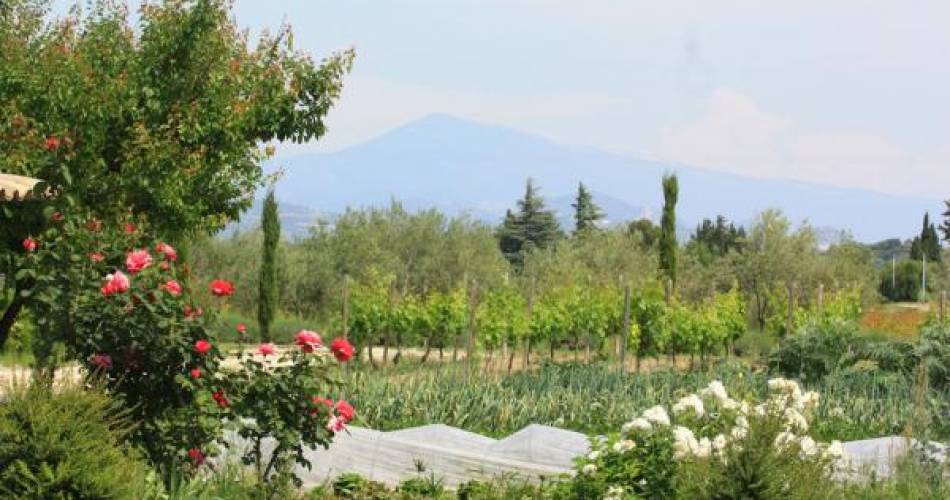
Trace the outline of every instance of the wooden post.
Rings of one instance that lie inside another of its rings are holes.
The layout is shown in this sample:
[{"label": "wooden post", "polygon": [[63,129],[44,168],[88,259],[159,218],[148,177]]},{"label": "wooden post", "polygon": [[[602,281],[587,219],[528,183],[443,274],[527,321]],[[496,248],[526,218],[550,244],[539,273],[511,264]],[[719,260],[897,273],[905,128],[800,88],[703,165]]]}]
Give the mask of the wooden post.
[{"label": "wooden post", "polygon": [[528,333],[526,331],[523,359],[523,370],[527,370],[530,364],[531,338],[531,322],[533,310],[534,288],[534,281],[533,278],[528,292],[527,303]]},{"label": "wooden post", "polygon": [[476,322],[476,297],[478,285],[476,280],[473,280],[469,299],[469,315],[467,339],[466,351],[466,355],[470,363],[474,363],[474,346]]},{"label": "wooden post", "polygon": [[673,296],[673,284],[672,279],[668,278],[666,283],[665,292],[665,301],[668,306],[671,304]]},{"label": "wooden post", "polygon": [[946,320],[946,309],[947,295],[947,291],[942,291],[940,295],[939,310],[939,314],[938,318],[941,323]]},{"label": "wooden post", "polygon": [[787,306],[787,310],[786,327],[785,331],[786,335],[790,335],[794,326],[794,312],[795,306],[794,283],[788,283],[787,286],[788,297]]},{"label": "wooden post", "polygon": [[628,284],[624,289],[624,302],[623,325],[623,329],[620,336],[620,342],[621,346],[620,353],[620,374],[623,375],[625,370],[625,358],[627,347],[627,341],[630,328],[630,311],[631,291]]},{"label": "wooden post", "polygon": [[342,302],[342,335],[344,339],[348,339],[348,279],[349,281],[348,275],[344,275],[343,279]]}]

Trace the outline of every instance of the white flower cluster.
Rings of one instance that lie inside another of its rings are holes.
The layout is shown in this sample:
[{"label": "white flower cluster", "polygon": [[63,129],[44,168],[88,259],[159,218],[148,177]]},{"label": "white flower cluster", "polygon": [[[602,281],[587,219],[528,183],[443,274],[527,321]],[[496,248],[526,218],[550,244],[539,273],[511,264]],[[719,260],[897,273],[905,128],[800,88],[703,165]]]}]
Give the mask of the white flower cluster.
[{"label": "white flower cluster", "polygon": [[[738,401],[730,397],[721,381],[713,381],[696,394],[690,394],[681,398],[672,405],[672,414],[678,418],[687,415],[705,423],[711,423],[715,419],[730,419],[729,430],[711,437],[697,437],[692,429],[679,425],[672,428],[674,452],[677,458],[695,457],[704,458],[715,456],[725,459],[725,453],[729,447],[738,448],[749,433],[749,418],[777,417],[782,419],[785,428],[775,439],[775,447],[780,450],[795,444],[804,458],[820,456],[836,459],[844,457],[844,450],[840,442],[836,441],[826,445],[820,444],[806,434],[809,428],[809,417],[819,405],[819,393],[812,391],[804,392],[796,381],[783,378],[776,378],[767,381],[771,396],[764,402],[753,407],[749,401]],[[621,430],[622,436],[650,432],[656,427],[671,426],[671,419],[664,406],[658,405],[644,411],[640,416],[625,424]],[[624,440],[613,445],[617,453],[622,448],[635,446],[631,441],[629,445],[621,445]],[[714,411],[707,410],[708,405],[713,405]]]}]

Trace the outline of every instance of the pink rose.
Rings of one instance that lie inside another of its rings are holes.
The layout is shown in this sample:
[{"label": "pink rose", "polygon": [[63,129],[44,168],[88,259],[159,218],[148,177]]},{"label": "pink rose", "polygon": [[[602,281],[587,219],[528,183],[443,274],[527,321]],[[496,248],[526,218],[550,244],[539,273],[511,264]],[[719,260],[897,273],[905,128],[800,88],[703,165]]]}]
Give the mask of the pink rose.
[{"label": "pink rose", "polygon": [[338,361],[345,362],[351,359],[354,353],[354,348],[345,338],[337,338],[332,341],[330,349]]},{"label": "pink rose", "polygon": [[134,234],[137,230],[136,226],[132,223],[126,223],[124,226],[124,233],[128,235]]},{"label": "pink rose", "polygon": [[247,328],[246,324],[242,323],[238,323],[236,326],[236,330],[239,334],[243,334],[247,332]]},{"label": "pink rose", "polygon": [[111,274],[106,277],[106,283],[101,288],[101,293],[105,296],[110,296],[119,293],[123,293],[128,291],[130,287],[130,282],[128,277],[122,272],[117,270],[115,273]]},{"label": "pink rose", "polygon": [[64,220],[64,216],[62,212],[57,211],[52,214],[51,219],[55,222],[60,222]]},{"label": "pink rose", "polygon": [[177,252],[172,246],[162,242],[161,242],[156,245],[156,251],[162,254],[167,261],[177,261]]},{"label": "pink rose", "polygon": [[180,295],[182,292],[182,288],[179,282],[175,280],[170,280],[163,284],[161,288],[173,295],[176,296]]},{"label": "pink rose", "polygon": [[258,353],[264,356],[271,355],[275,354],[276,350],[275,345],[271,343],[265,343],[260,345],[258,349]]},{"label": "pink rose", "polygon": [[339,417],[344,420],[344,423],[348,423],[355,418],[355,410],[347,401],[343,400],[338,400],[335,406],[336,412]]},{"label": "pink rose", "polygon": [[51,135],[46,138],[44,142],[44,147],[49,151],[53,151],[57,150],[60,146],[60,139],[54,135]]},{"label": "pink rose", "polygon": [[203,339],[195,342],[194,348],[196,352],[200,355],[204,355],[211,350],[212,344],[208,341]]},{"label": "pink rose", "polygon": [[190,371],[190,376],[194,379],[198,379],[201,377],[202,373],[200,369],[199,368],[195,368]]},{"label": "pink rose", "polygon": [[91,357],[90,362],[98,368],[106,371],[112,369],[112,360],[111,356],[104,354],[96,354]]},{"label": "pink rose", "polygon": [[35,251],[38,245],[37,241],[31,237],[28,237],[23,240],[22,245],[27,252],[31,252]]},{"label": "pink rose", "polygon": [[301,330],[296,334],[295,343],[302,348],[303,352],[309,353],[313,352],[316,348],[322,346],[322,341],[319,335],[315,332],[307,330]]},{"label": "pink rose", "polygon": [[333,433],[336,433],[344,430],[346,423],[343,418],[336,416],[331,416],[328,420],[326,427],[327,430]]},{"label": "pink rose", "polygon": [[99,252],[93,252],[89,254],[89,258],[95,263],[97,263],[101,262],[105,258],[103,254]]},{"label": "pink rose", "polygon": [[126,266],[130,273],[135,274],[147,267],[152,263],[152,258],[148,251],[144,249],[134,250],[127,255],[126,262]]}]

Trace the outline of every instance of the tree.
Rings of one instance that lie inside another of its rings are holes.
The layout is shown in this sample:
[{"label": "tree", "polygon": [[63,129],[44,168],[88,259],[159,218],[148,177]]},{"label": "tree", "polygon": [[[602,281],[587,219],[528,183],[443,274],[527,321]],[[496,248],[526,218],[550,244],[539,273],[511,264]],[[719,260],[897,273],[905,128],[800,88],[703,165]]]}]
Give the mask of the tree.
[{"label": "tree", "polygon": [[545,249],[558,240],[562,235],[558,222],[553,211],[546,210],[543,198],[538,194],[538,188],[534,185],[533,180],[529,178],[526,183],[525,197],[518,201],[518,214],[513,214],[510,210],[497,233],[500,247],[508,259],[516,268],[520,268],[523,262],[524,255],[535,249]]},{"label": "tree", "polygon": [[663,176],[662,184],[664,197],[664,204],[661,222],[661,230],[659,242],[659,258],[660,268],[675,286],[676,278],[676,254],[677,250],[675,209],[678,199],[678,181],[675,174]]},{"label": "tree", "polygon": [[[169,1],[144,5],[137,26],[130,25],[124,2],[98,1],[84,17],[76,11],[65,19],[48,19],[49,0],[9,0],[0,3],[0,137],[0,171],[44,179],[48,187],[61,195],[57,202],[74,210],[87,209],[99,219],[112,220],[129,212],[150,222],[160,238],[181,243],[197,234],[214,232],[250,206],[252,194],[264,181],[260,161],[272,153],[271,140],[302,142],[321,137],[325,131],[323,119],[341,92],[343,76],[352,65],[352,51],[334,55],[317,64],[292,47],[289,27],[248,44],[245,33],[235,25],[226,0]],[[22,252],[18,243],[29,233],[39,233],[38,227],[0,242],[0,272],[15,277],[17,272],[3,256]],[[24,204],[0,210],[0,228],[29,217],[35,206]],[[7,279],[21,298],[29,287],[29,282]],[[15,317],[24,302],[15,300],[5,311]],[[9,329],[0,329],[1,344]]]},{"label": "tree", "polygon": [[927,261],[932,262],[939,262],[941,259],[941,248],[940,239],[935,224],[929,221],[929,213],[925,213],[923,220],[921,233],[912,241],[910,257],[914,260],[921,260],[926,256]]},{"label": "tree", "polygon": [[744,228],[735,226],[733,222],[728,222],[724,216],[718,215],[715,222],[705,218],[697,227],[691,238],[690,244],[700,248],[716,257],[722,256],[733,250],[741,251],[746,235]]},{"label": "tree", "polygon": [[270,328],[277,313],[278,291],[278,246],[280,239],[280,223],[274,190],[270,189],[263,204],[262,223],[263,238],[259,285],[258,310],[258,321],[261,339],[267,342],[271,340]]},{"label": "tree", "polygon": [[631,237],[636,236],[640,238],[641,245],[646,248],[652,248],[660,236],[660,228],[653,223],[650,219],[642,218],[638,220],[630,222],[627,227],[627,232]]},{"label": "tree", "polygon": [[945,219],[941,227],[941,229],[944,234],[944,239],[950,241],[950,200],[945,201],[947,209],[943,214]]},{"label": "tree", "polygon": [[603,219],[604,215],[600,208],[594,203],[591,192],[586,189],[583,183],[579,183],[576,201],[572,206],[575,210],[575,226],[574,235],[577,236],[585,234],[597,228],[597,223]]}]

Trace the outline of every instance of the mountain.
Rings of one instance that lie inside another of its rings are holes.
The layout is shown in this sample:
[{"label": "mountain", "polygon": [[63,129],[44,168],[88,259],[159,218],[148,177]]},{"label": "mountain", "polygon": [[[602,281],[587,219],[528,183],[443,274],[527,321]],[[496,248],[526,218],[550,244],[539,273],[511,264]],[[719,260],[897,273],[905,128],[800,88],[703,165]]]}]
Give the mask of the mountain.
[{"label": "mountain", "polygon": [[[321,215],[330,216],[310,207],[295,204],[280,200],[278,204],[279,219],[281,224],[281,233],[286,237],[293,238],[304,236],[309,233],[310,229]],[[224,236],[230,235],[237,231],[243,232],[260,228],[263,203],[263,199],[259,198],[254,200],[250,209],[244,213],[239,222],[230,224],[223,231]]]},{"label": "mountain", "polygon": [[587,147],[567,146],[505,127],[488,125],[436,113],[397,128],[361,144],[332,153],[303,155],[276,159],[264,165],[268,173],[282,167],[286,176],[276,185],[279,200],[325,212],[340,212],[348,206],[381,205],[398,198],[408,209],[434,206],[451,213],[464,211],[496,223],[523,193],[525,178],[533,177],[550,203],[563,212],[562,199],[572,199],[580,180],[597,194],[594,201],[604,206],[611,221],[659,213],[662,202],[660,179],[665,172],[677,172],[680,182],[678,222],[690,228],[704,218],[722,214],[734,221],[747,221],[766,208],[780,208],[793,222],[808,220],[813,226],[849,230],[859,241],[877,241],[896,236],[905,237],[913,235],[923,212],[939,213],[942,201],[786,180],[751,178],[681,165],[671,165],[614,154]]}]

